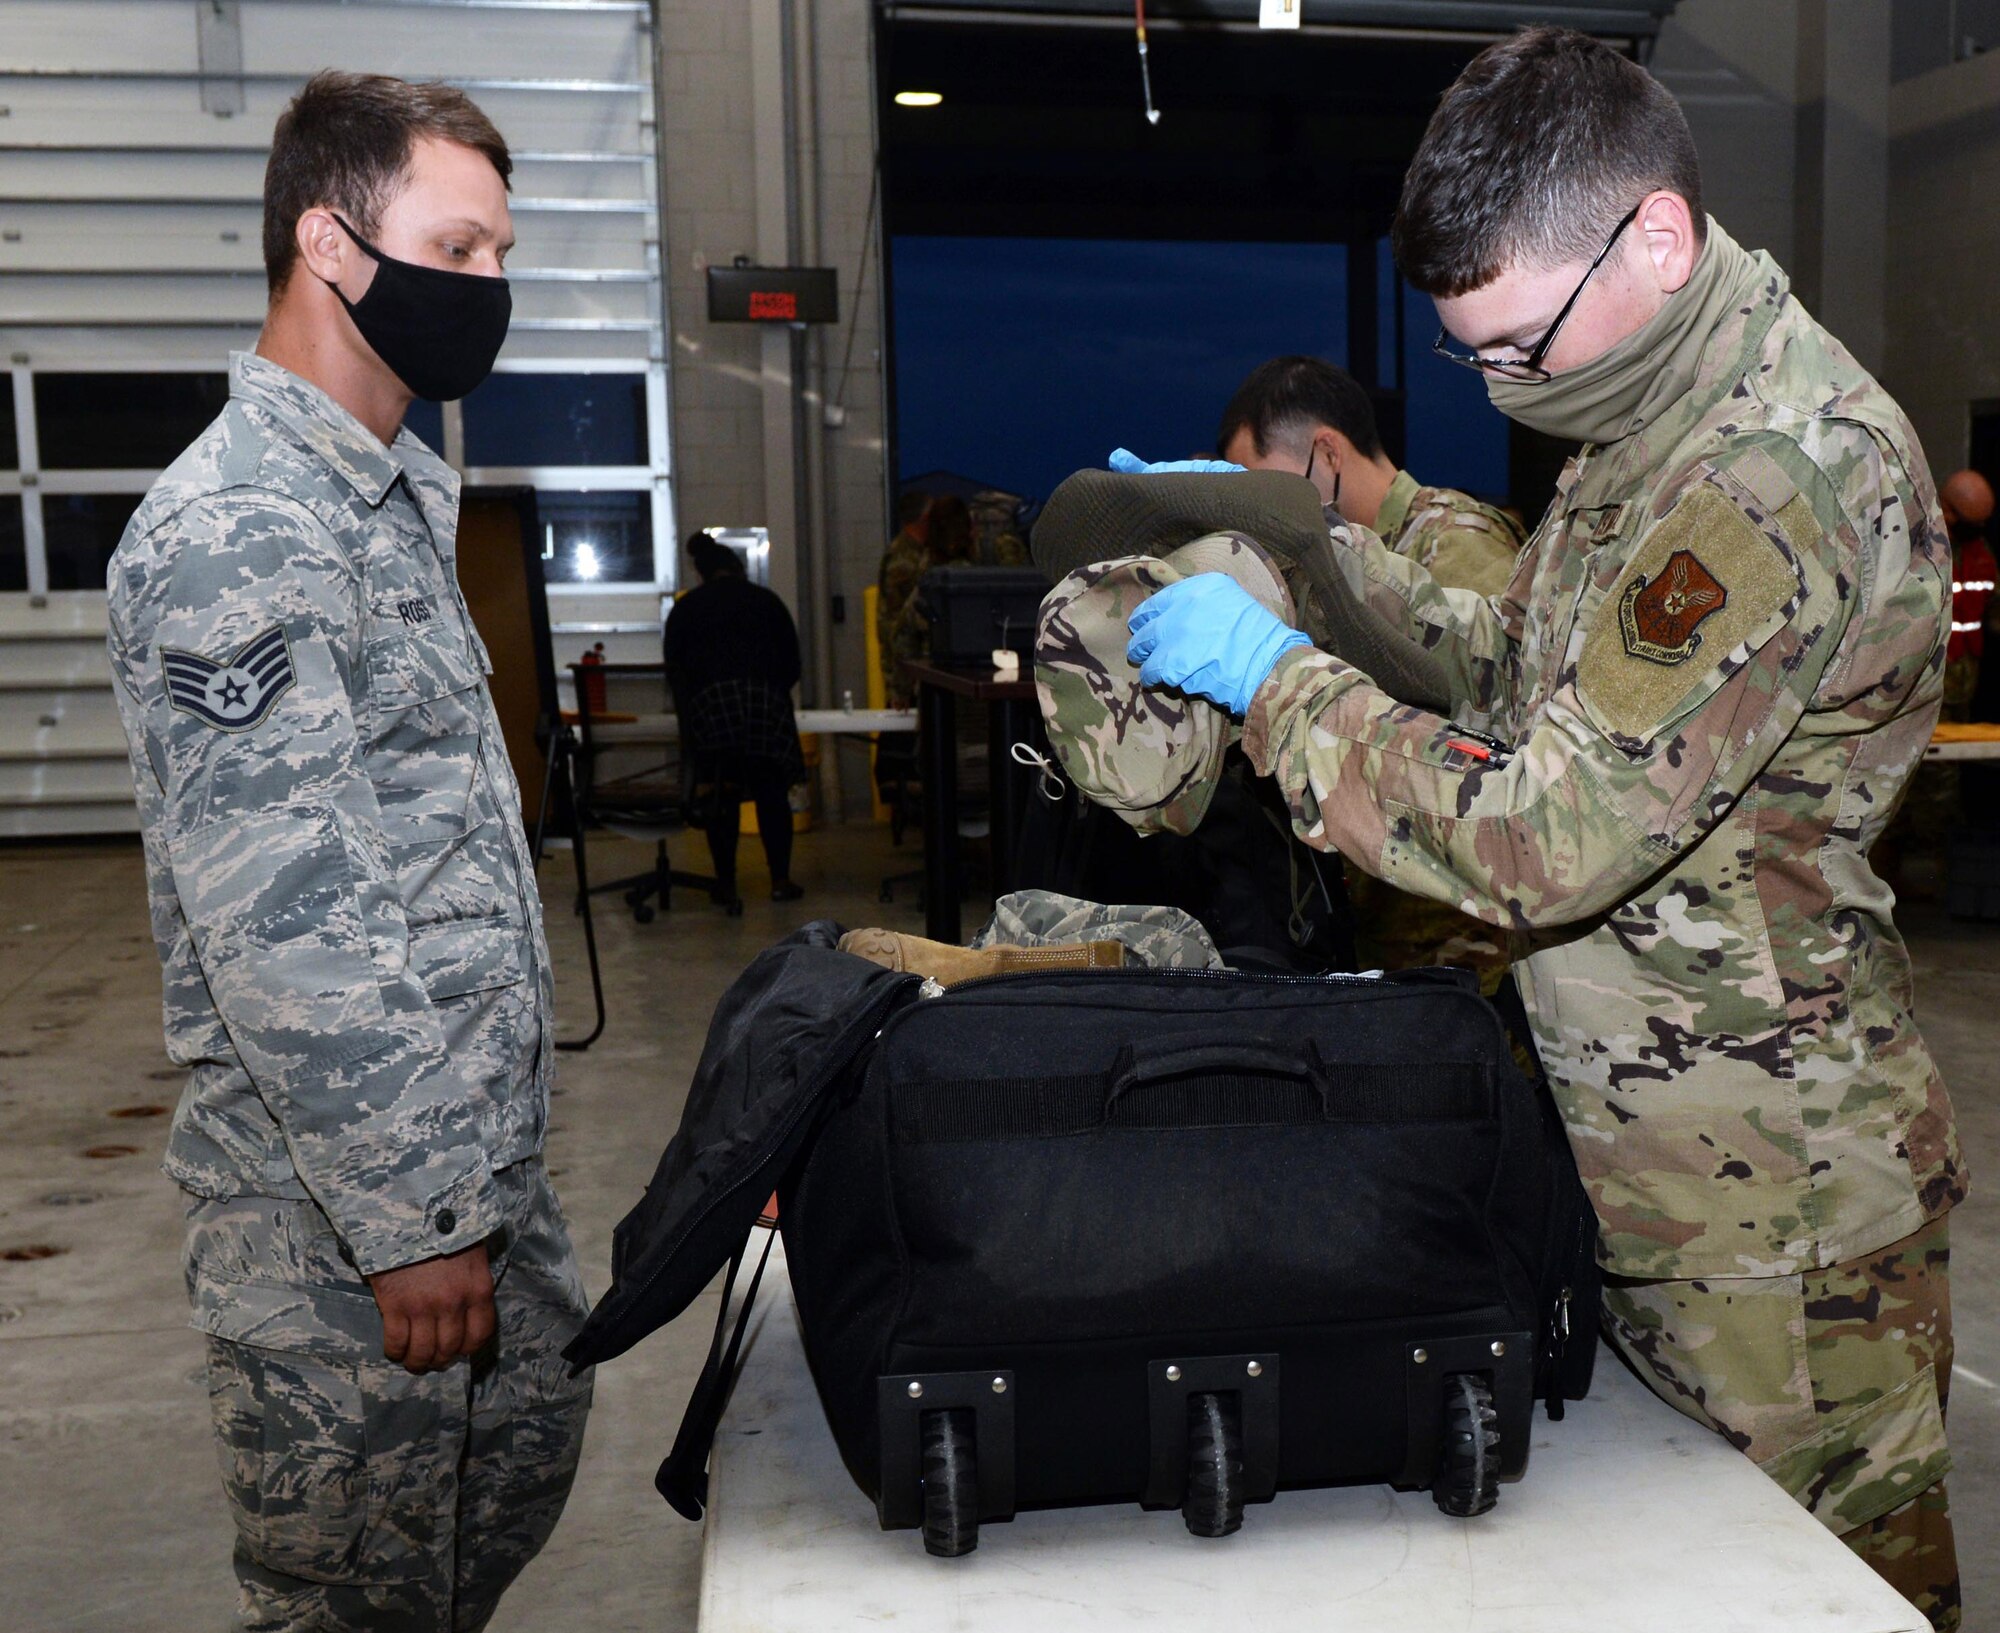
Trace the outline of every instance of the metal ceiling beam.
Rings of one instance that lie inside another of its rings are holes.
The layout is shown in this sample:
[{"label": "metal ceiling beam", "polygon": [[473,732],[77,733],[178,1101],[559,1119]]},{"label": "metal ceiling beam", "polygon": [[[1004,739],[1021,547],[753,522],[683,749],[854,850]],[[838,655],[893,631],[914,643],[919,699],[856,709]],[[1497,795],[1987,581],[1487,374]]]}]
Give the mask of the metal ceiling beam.
[{"label": "metal ceiling beam", "polygon": [[[1651,40],[1679,0],[1638,0],[1634,3],[1607,4],[1600,0],[1544,0],[1538,4],[1515,0],[1306,0],[1305,28],[1388,30],[1492,37],[1531,23],[1555,21],[1596,35]],[[913,4],[875,0],[877,10],[889,19],[1045,23],[1061,19],[1099,21],[1128,27],[1132,17],[1131,0],[919,0]],[[1256,26],[1260,0],[1151,0],[1147,14],[1148,26]]]}]

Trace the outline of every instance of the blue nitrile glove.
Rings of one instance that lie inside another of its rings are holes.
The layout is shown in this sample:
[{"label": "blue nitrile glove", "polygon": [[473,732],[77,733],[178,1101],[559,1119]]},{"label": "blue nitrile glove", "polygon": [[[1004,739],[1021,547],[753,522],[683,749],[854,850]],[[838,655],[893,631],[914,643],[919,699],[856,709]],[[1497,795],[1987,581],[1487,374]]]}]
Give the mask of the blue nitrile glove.
[{"label": "blue nitrile glove", "polygon": [[1128,660],[1140,666],[1140,680],[1145,687],[1165,686],[1209,698],[1240,717],[1285,650],[1311,644],[1307,635],[1286,625],[1231,578],[1221,573],[1201,573],[1172,584],[1148,598],[1129,619]]},{"label": "blue nitrile glove", "polygon": [[1223,460],[1189,460],[1170,462],[1146,462],[1129,450],[1122,447],[1113,451],[1108,462],[1108,469],[1123,474],[1205,473],[1239,472],[1245,470],[1243,466]]}]

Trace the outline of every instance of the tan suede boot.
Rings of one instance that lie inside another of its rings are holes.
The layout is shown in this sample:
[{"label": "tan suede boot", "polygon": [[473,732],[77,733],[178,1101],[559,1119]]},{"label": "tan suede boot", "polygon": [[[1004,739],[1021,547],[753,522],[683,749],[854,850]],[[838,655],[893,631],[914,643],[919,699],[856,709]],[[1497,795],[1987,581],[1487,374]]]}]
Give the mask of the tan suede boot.
[{"label": "tan suede boot", "polygon": [[856,929],[843,936],[838,949],[892,970],[924,975],[947,987],[984,976],[1049,970],[1121,968],[1127,961],[1127,950],[1122,942],[1111,940],[1043,947],[1001,945],[975,950],[882,929]]}]

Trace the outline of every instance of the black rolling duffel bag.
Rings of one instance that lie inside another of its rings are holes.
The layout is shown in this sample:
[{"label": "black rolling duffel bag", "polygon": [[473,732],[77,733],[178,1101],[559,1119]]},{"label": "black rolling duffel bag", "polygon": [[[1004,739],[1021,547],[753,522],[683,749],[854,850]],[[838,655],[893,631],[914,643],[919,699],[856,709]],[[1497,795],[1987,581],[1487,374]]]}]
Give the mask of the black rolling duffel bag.
[{"label": "black rolling duffel bag", "polygon": [[1596,1342],[1595,1225],[1546,1095],[1518,1073],[1494,1009],[1453,971],[1315,978],[1184,970],[1026,974],[979,981],[904,1007],[882,1029],[858,1085],[831,1113],[780,1197],[780,1218],[805,1346],[835,1440],[886,1529],[921,1525],[932,1553],[960,1554],[975,1545],[978,1524],[1031,1507],[1125,1500],[1181,1509],[1197,1534],[1224,1535],[1278,1488],[1367,1480],[1430,1488],[1447,1513],[1482,1513],[1526,1462],[1534,1396],[1581,1398]]}]

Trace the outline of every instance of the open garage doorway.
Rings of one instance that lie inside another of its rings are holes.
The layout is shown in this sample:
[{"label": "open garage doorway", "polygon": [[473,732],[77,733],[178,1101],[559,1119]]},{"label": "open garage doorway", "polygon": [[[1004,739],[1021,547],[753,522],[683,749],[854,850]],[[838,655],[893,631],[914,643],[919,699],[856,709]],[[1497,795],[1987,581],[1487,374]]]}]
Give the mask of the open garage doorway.
[{"label": "open garage doorway", "polygon": [[889,329],[891,480],[944,471],[1033,499],[1122,443],[1156,460],[1211,451],[1223,403],[1249,369],[1279,352],[1311,352],[1349,369],[1374,395],[1388,453],[1423,478],[1538,511],[1542,494],[1515,494],[1507,424],[1488,407],[1480,379],[1432,356],[1433,308],[1396,278],[1386,244],[1403,172],[1440,93],[1493,34],[1344,29],[1271,34],[1227,25],[1153,23],[1149,59],[1158,124],[1146,120],[1131,16],[952,13],[900,6],[877,17],[877,62]]}]

